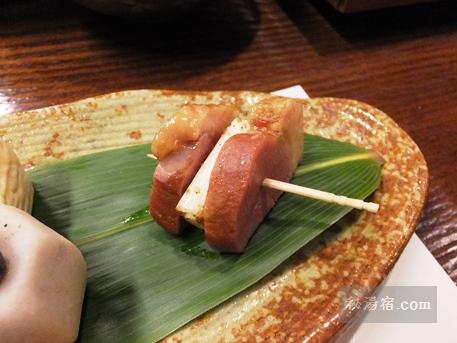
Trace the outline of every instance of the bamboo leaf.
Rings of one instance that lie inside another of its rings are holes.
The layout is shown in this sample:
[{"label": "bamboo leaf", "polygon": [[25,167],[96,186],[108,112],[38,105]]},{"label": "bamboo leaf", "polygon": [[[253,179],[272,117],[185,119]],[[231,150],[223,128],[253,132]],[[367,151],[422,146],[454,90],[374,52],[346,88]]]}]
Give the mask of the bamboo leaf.
[{"label": "bamboo leaf", "polygon": [[[156,341],[259,280],[307,243],[351,210],[347,208],[291,195],[284,195],[259,228],[242,255],[221,254],[210,249],[206,244],[202,230],[191,230],[181,237],[172,236],[159,227],[152,219],[145,208],[148,203],[152,174],[156,164],[145,156],[149,151],[149,144],[131,147],[98,153],[39,167],[29,172],[36,191],[34,216],[73,241],[80,247],[88,263],[88,286],[80,336],[81,342],[151,342]],[[380,180],[380,164],[372,153],[352,145],[306,134],[304,155],[293,180],[294,183],[360,199],[367,197],[378,187]]]}]

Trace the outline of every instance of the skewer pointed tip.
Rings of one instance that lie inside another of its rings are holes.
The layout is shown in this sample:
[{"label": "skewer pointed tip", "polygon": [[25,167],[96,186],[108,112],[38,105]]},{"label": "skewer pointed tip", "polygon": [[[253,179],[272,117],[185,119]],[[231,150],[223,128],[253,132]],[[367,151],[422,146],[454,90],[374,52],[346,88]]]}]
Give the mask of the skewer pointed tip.
[{"label": "skewer pointed tip", "polygon": [[373,213],[377,213],[379,209],[379,204],[370,202],[364,202],[363,209]]}]

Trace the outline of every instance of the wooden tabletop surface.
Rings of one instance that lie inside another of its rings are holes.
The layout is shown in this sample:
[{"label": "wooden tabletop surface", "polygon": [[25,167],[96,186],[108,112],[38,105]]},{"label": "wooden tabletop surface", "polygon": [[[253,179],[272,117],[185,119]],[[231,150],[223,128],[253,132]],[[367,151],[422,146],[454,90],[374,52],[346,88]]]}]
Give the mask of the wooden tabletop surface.
[{"label": "wooden tabletop surface", "polygon": [[457,2],[443,2],[345,16],[336,12],[322,0],[260,0],[212,0],[199,10],[169,24],[141,25],[102,16],[70,2],[57,0],[0,1],[0,114],[63,103],[95,95],[128,89],[150,88],[157,89],[163,88],[189,90],[233,90],[240,89],[270,91],[300,83],[312,96],[326,96],[358,99],[379,108],[395,119],[415,140],[425,155],[430,171],[429,197],[417,233],[456,283],[457,280]]}]

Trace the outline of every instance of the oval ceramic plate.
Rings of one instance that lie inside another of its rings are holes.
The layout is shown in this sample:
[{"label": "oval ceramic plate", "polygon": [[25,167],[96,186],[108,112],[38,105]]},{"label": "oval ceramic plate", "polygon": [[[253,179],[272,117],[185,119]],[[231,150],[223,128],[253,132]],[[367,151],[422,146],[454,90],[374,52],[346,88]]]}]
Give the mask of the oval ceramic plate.
[{"label": "oval ceramic plate", "polygon": [[[205,342],[288,341],[326,341],[334,337],[346,324],[340,313],[339,291],[344,287],[353,285],[374,288],[385,278],[413,233],[425,200],[428,183],[428,173],[423,155],[409,136],[387,115],[370,106],[356,101],[327,98],[305,99],[305,132],[347,142],[376,151],[385,161],[382,171],[382,183],[371,200],[380,204],[379,214],[349,215],[305,247],[262,281],[182,328],[166,339],[170,341]],[[261,99],[272,95],[252,92],[184,92],[140,90],[116,93],[52,107],[0,117],[0,137],[11,143],[25,166],[29,167],[53,160],[65,159],[102,150],[151,141],[157,131],[182,104],[190,102],[205,103],[233,103],[244,108]]]}]

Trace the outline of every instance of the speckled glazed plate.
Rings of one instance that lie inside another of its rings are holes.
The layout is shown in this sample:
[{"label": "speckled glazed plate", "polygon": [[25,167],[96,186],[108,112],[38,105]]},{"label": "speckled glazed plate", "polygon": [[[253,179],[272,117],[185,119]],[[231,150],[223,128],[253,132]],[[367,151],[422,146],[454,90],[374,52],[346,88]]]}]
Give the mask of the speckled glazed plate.
[{"label": "speckled glazed plate", "polygon": [[[339,291],[343,287],[353,285],[375,287],[385,278],[413,233],[426,197],[428,178],[426,163],[419,149],[409,136],[386,114],[368,105],[356,101],[327,98],[304,100],[305,132],[347,142],[374,150],[385,159],[385,164],[382,170],[382,184],[372,197],[381,206],[378,214],[363,213],[358,215],[351,214],[306,246],[260,282],[177,331],[165,340],[171,342],[299,342],[319,342],[331,340],[346,324],[340,315]],[[252,92],[186,92],[139,90],[105,95],[68,104],[8,115],[0,118],[0,137],[11,143],[25,166],[29,167],[50,161],[64,159],[103,150],[151,141],[155,133],[181,105],[188,102],[207,103],[233,103],[244,109],[261,99],[272,95]]]}]

